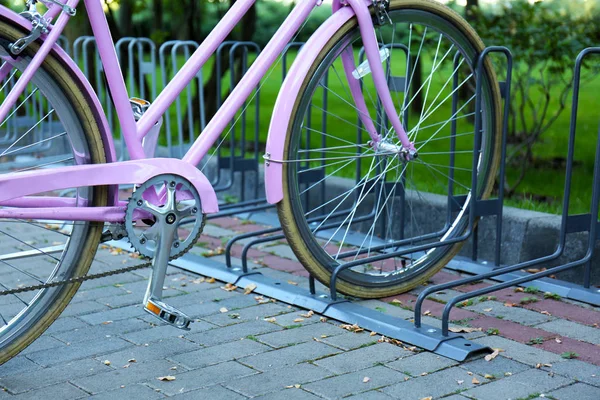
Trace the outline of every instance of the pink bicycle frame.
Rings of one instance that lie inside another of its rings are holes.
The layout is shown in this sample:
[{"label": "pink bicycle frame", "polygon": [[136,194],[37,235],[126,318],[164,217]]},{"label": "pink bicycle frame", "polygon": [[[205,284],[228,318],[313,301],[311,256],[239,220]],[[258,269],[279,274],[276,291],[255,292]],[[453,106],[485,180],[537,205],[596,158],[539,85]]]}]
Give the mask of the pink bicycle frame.
[{"label": "pink bicycle frame", "polygon": [[[231,8],[176,75],[160,94],[140,120],[136,123],[106,18],[100,0],[84,0],[127,148],[132,161],[95,165],[63,167],[49,170],[0,175],[0,207],[0,218],[18,218],[102,221],[122,221],[124,217],[123,204],[116,198],[110,200],[109,207],[90,207],[78,208],[50,197],[27,197],[41,192],[41,186],[46,191],[94,185],[138,184],[159,174],[171,173],[185,177],[194,185],[200,194],[204,214],[218,212],[217,196],[204,175],[195,167],[207,153],[312,11],[323,0],[303,0],[295,7],[221,107],[182,159],[145,160],[149,155],[145,154],[142,143],[144,138],[239,22],[255,0],[238,0]],[[334,14],[304,46],[303,52],[318,53],[324,41],[319,36],[319,31],[330,35],[345,21],[356,15],[376,88],[384,109],[404,148],[414,149],[402,126],[394,106],[380,58],[371,15],[368,8],[370,0],[347,0],[347,8],[338,0],[333,1]],[[44,17],[56,20],[44,42],[0,108],[0,124],[7,117],[10,108],[22,93],[35,72],[52,49],[70,17],[57,6],[51,5]],[[376,143],[380,138],[369,115],[358,81],[351,76],[356,64],[352,52],[345,52],[341,57],[355,103],[366,128]],[[267,198],[271,203],[282,199],[281,176],[275,168],[266,174]],[[270,130],[267,148],[276,153],[283,152],[286,132],[285,128],[277,131]],[[278,97],[276,108],[290,109],[296,97],[288,98],[283,90]],[[68,0],[67,4],[75,9],[80,0]],[[6,12],[0,6],[0,15],[5,16]],[[13,22],[24,24],[18,17]],[[304,79],[291,76],[292,80]]]}]

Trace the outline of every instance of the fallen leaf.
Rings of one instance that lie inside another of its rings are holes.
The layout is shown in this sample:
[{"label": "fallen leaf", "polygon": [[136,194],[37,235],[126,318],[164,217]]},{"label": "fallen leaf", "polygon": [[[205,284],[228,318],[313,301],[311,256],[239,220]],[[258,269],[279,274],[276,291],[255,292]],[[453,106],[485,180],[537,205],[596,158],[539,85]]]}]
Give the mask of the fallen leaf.
[{"label": "fallen leaf", "polygon": [[359,333],[363,331],[364,331],[364,329],[359,327],[357,324],[349,325],[351,324],[344,324],[340,325],[341,328],[355,333]]},{"label": "fallen leaf", "polygon": [[311,309],[309,312],[304,314],[300,314],[301,317],[306,318],[311,318],[314,314],[314,313]]},{"label": "fallen leaf", "polygon": [[171,370],[177,370],[177,366],[174,366],[169,369]]},{"label": "fallen leaf", "polygon": [[516,292],[524,292],[524,288],[518,287],[513,290]]},{"label": "fallen leaf", "polygon": [[244,290],[244,294],[247,295],[253,292],[257,287],[257,285],[252,283],[248,285],[247,285]]},{"label": "fallen leaf", "polygon": [[473,373],[469,371],[467,371],[467,373],[469,376],[473,375]]},{"label": "fallen leaf", "polygon": [[391,303],[398,304],[403,304],[401,300],[397,299],[393,299],[391,302]]},{"label": "fallen leaf", "polygon": [[489,379],[494,379],[496,378],[492,375],[490,374],[486,374],[485,373],[484,378]]},{"label": "fallen leaf", "polygon": [[165,376],[158,377],[155,379],[162,381],[172,381],[176,380],[176,377],[174,376],[169,375]]},{"label": "fallen leaf", "polygon": [[300,384],[294,384],[293,387],[298,389],[302,387],[301,386]]},{"label": "fallen leaf", "polygon": [[558,338],[555,338],[555,342],[561,344],[562,342],[562,340]]},{"label": "fallen leaf", "polygon": [[297,318],[292,321],[294,322],[302,322],[305,320],[302,318]]},{"label": "fallen leaf", "polygon": [[222,313],[225,313],[229,311],[226,307],[223,307],[218,310]]},{"label": "fallen leaf", "polygon": [[199,278],[198,278],[191,281],[194,284],[199,284],[204,282],[207,280],[203,277]]},{"label": "fallen leaf", "polygon": [[327,320],[327,318],[325,317],[320,317],[320,322],[326,322]]},{"label": "fallen leaf", "polygon": [[476,377],[473,377],[472,382],[472,383],[476,385],[481,383],[480,382]]},{"label": "fallen leaf", "polygon": [[459,385],[464,383],[464,380],[457,380],[457,382]]},{"label": "fallen leaf", "polygon": [[364,377],[363,379],[363,383],[366,383],[370,381],[371,379],[368,377]]},{"label": "fallen leaf", "polygon": [[275,323],[276,322],[276,318],[274,317],[269,318],[263,319],[267,322]]},{"label": "fallen leaf", "polygon": [[513,307],[517,305],[516,303],[505,302],[504,305],[506,307]]},{"label": "fallen leaf", "polygon": [[105,360],[103,363],[103,364],[108,366],[112,364],[111,363],[109,360]]},{"label": "fallen leaf", "polygon": [[212,250],[207,251],[202,253],[201,255],[205,257],[212,257],[218,255],[224,254],[226,250],[225,249],[224,247],[220,246],[218,246],[218,247]]},{"label": "fallen leaf", "polygon": [[419,375],[424,376],[425,376],[429,374],[426,372],[424,372]]},{"label": "fallen leaf", "polygon": [[404,377],[404,381],[408,381],[410,378],[408,377]]},{"label": "fallen leaf", "polygon": [[327,335],[323,334],[325,335],[321,335],[321,338],[326,338],[329,336]]},{"label": "fallen leaf", "polygon": [[220,288],[226,291],[231,292],[237,289],[237,286],[234,285],[230,283],[228,283],[224,286]]},{"label": "fallen leaf", "polygon": [[107,325],[112,323],[114,321],[105,321],[101,323],[103,324],[101,325]]},{"label": "fallen leaf", "polygon": [[486,361],[490,361],[497,357],[499,355],[499,351],[498,350],[494,350],[493,353],[489,354],[484,357]]},{"label": "fallen leaf", "polygon": [[298,283],[290,280],[288,280],[287,283],[291,285],[298,286]]},{"label": "fallen leaf", "polygon": [[128,360],[128,363],[136,363],[137,361],[136,359],[132,358]]},{"label": "fallen leaf", "polygon": [[531,273],[538,273],[546,270],[546,268],[540,268],[542,269],[534,268],[530,268],[526,270],[526,272]]},{"label": "fallen leaf", "polygon": [[423,314],[423,315],[427,316],[431,315],[431,311],[430,310],[426,310]]},{"label": "fallen leaf", "polygon": [[430,395],[429,397],[425,397],[420,399],[421,400],[432,400],[432,398]]},{"label": "fallen leaf", "polygon": [[371,331],[370,336],[374,336],[378,334],[376,332],[372,332]]},{"label": "fallen leaf", "polygon": [[130,364],[126,364],[121,368],[129,368],[130,366]]},{"label": "fallen leaf", "polygon": [[539,313],[550,316],[552,315],[547,311],[542,311]]},{"label": "fallen leaf", "polygon": [[449,330],[454,333],[470,333],[483,330],[482,329],[482,328],[461,327],[460,327],[450,327]]},{"label": "fallen leaf", "polygon": [[491,312],[492,310],[492,308],[487,308],[482,310],[485,312]]},{"label": "fallen leaf", "polygon": [[216,282],[215,278],[211,277],[212,278],[208,278],[206,281],[206,282],[211,284]]}]

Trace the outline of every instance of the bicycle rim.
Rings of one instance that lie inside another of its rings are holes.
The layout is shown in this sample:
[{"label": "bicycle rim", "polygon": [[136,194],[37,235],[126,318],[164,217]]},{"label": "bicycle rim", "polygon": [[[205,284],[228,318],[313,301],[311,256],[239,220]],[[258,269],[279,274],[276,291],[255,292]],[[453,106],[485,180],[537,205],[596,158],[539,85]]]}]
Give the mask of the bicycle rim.
[{"label": "bicycle rim", "polygon": [[[279,211],[290,242],[299,259],[318,279],[326,283],[332,271],[340,265],[351,262],[363,262],[341,274],[340,291],[363,297],[376,297],[408,290],[439,269],[459,247],[440,244],[462,235],[467,226],[472,177],[475,109],[473,59],[482,46],[478,39],[458,28],[453,15],[430,2],[398,1],[393,4],[389,15],[394,24],[376,28],[384,66],[398,113],[419,153],[418,160],[407,162],[392,151],[399,142],[380,105],[369,74],[360,79],[366,103],[380,134],[389,145],[384,151],[374,148],[358,116],[340,60],[341,53],[351,48],[358,65],[363,61],[359,31],[354,27],[331,45],[306,83],[306,90],[297,104],[295,118],[288,136],[284,168],[286,193]],[[477,198],[485,198],[493,182],[498,149],[497,118],[498,95],[495,81],[486,68],[483,85],[481,150],[477,159]],[[390,257],[385,255],[421,246],[429,245],[428,249]],[[394,9],[400,5],[417,4],[414,8]],[[422,73],[419,80],[419,63]]]}]

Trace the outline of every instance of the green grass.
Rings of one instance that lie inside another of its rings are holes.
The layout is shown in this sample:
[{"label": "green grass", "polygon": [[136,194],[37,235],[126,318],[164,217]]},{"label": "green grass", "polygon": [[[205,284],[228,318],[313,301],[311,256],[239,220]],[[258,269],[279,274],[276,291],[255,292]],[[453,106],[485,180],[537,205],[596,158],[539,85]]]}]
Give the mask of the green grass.
[{"label": "green grass", "polygon": [[561,301],[562,299],[563,298],[559,295],[555,293],[549,292],[545,292],[543,296],[544,296],[545,299],[552,299],[556,301]]},{"label": "green grass", "polygon": [[500,333],[499,329],[495,328],[488,328],[485,333],[488,335],[498,335]]},{"label": "green grass", "polygon": [[569,359],[573,359],[579,357],[579,354],[575,352],[563,352],[561,355],[562,358]]}]

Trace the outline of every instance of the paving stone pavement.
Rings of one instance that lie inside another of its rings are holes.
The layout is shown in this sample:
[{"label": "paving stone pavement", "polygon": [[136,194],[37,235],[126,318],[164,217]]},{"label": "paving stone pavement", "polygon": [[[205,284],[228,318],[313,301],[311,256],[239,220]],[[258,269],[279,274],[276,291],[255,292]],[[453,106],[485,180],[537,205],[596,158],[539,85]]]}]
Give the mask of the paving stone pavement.
[{"label": "paving stone pavement", "polygon": [[[366,400],[443,398],[449,400],[481,399],[600,399],[600,309],[575,303],[546,298],[532,287],[527,291],[503,290],[475,300],[458,309],[454,323],[481,329],[468,335],[472,340],[502,350],[491,362],[479,356],[461,363],[418,349],[410,349],[383,342],[368,332],[355,333],[341,328],[338,321],[322,320],[317,313],[307,318],[305,310],[240,290],[226,291],[222,282],[210,283],[198,276],[172,267],[166,281],[168,301],[195,318],[190,331],[180,331],[165,325],[143,311],[141,304],[149,269],[85,283],[65,312],[40,338],[21,354],[0,367],[0,399],[175,399],[251,399],[274,400],[357,398]],[[251,258],[251,266],[265,274],[306,287],[306,273],[291,255],[284,241],[259,248]],[[254,225],[230,217],[211,221],[199,242],[209,248],[236,233],[252,231]],[[410,319],[417,291],[387,299],[362,301],[364,306],[404,319]],[[129,254],[101,248],[93,265],[92,272],[136,262]],[[448,291],[426,302],[427,323],[437,324],[441,306],[454,292]],[[432,278],[434,284],[459,278],[454,272],[444,271]],[[459,288],[464,293],[490,282]],[[171,375],[173,380],[159,380]]]}]

